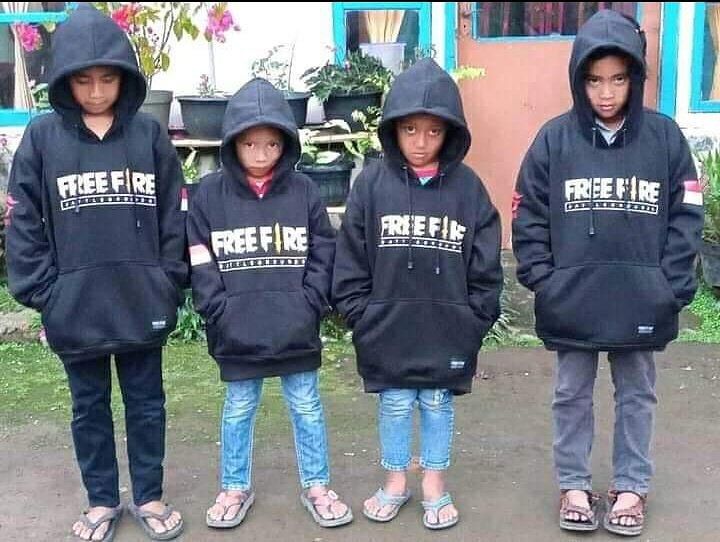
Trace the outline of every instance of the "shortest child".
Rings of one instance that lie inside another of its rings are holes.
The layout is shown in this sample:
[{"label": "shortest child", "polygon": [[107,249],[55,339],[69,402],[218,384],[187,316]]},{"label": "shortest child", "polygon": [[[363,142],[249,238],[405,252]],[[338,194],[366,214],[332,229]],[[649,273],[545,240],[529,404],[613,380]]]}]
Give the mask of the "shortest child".
[{"label": "shortest child", "polygon": [[363,514],[371,520],[385,523],[395,518],[410,498],[406,474],[413,469],[411,457],[412,419],[416,404],[420,414],[420,466],[423,471],[423,524],[429,529],[446,529],[458,523],[459,513],[445,487],[445,471],[449,468],[454,425],[454,396],[470,393],[482,340],[497,318],[502,281],[499,216],[479,178],[462,161],[470,147],[471,137],[465,121],[459,89],[450,76],[431,59],[423,59],[397,77],[385,102],[379,133],[385,157],[364,169],[354,184],[338,240],[333,282],[334,300],[352,330],[358,365],[367,392],[378,393],[381,464],[386,472],[384,485],[364,503]]},{"label": "shortest child", "polygon": [[221,492],[205,517],[208,527],[231,528],[240,524],[256,498],[251,482],[254,423],[265,377],[280,376],[284,398],[290,410],[302,489],[301,500],[319,526],[334,527],[351,522],[353,513],[328,486],[329,482],[328,450],[324,414],[319,395],[317,370],[321,362],[320,320],[328,307],[335,235],[317,189],[309,178],[293,170],[301,151],[291,110],[281,93],[265,80],[254,79],[242,87],[229,102],[224,120],[221,170],[206,177],[193,197],[187,218],[195,306],[206,321],[209,352],[219,365],[221,379],[228,383],[221,425]]}]

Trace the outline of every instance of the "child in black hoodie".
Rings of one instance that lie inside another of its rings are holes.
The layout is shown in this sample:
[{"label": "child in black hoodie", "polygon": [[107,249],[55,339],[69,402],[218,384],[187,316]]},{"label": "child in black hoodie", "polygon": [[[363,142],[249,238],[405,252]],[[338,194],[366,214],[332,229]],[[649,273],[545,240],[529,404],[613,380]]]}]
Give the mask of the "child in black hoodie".
[{"label": "child in black hoodie", "polygon": [[383,466],[387,472],[385,483],[364,505],[364,515],[380,523],[392,520],[409,498],[406,475],[411,460],[412,413],[417,402],[421,420],[420,465],[423,469],[423,523],[429,529],[443,529],[458,523],[458,513],[444,487],[444,471],[449,467],[454,421],[453,396],[470,392],[482,340],[499,315],[499,295],[502,287],[499,216],[476,174],[461,162],[471,145],[458,88],[450,76],[431,59],[423,59],[397,77],[386,100],[379,132],[386,158],[365,168],[358,177],[347,202],[346,212],[338,239],[332,294],[340,311],[353,331],[358,366],[366,391],[379,393],[379,428]]},{"label": "child in black hoodie", "polygon": [[598,495],[592,493],[589,461],[593,438],[593,390],[599,351],[607,351],[615,390],[614,478],[608,495],[609,507],[603,523],[606,529],[621,535],[639,535],[643,527],[645,506],[652,470],[650,450],[656,402],[653,350],[662,350],[678,333],[678,311],[692,300],[696,288],[693,267],[703,221],[702,197],[689,147],[674,120],[642,107],[645,72],[645,39],[636,21],[610,10],[599,11],[578,31],[570,63],[570,81],[575,105],[570,112],[548,122],[540,131],[527,154],[520,171],[514,201],[513,244],[518,263],[518,280],[535,292],[536,331],[548,349],[559,352],[553,408],[555,469],[561,492],[559,522],[563,529],[584,531],[598,529]]},{"label": "child in black hoodie", "polygon": [[8,199],[14,204],[8,215],[8,273],[11,292],[21,303],[41,311],[48,342],[64,364],[73,401],[72,433],[77,458],[91,507],[72,528],[76,537],[111,540],[121,511],[111,405],[110,355],[114,355],[125,406],[128,452],[134,501],[129,508],[148,534],[173,538],[184,528],[179,514],[162,502],[165,414],[161,367],[161,348],[174,325],[186,275],[184,218],[178,204],[182,173],[175,150],[157,122],[138,111],[147,90],[130,43],[124,32],[109,18],[87,5],[82,5],[54,32],[49,97],[55,112],[37,117],[28,125],[12,166]]},{"label": "child in black hoodie", "polygon": [[263,79],[254,79],[241,88],[229,102],[223,122],[222,169],[204,178],[191,202],[188,219],[192,283],[196,308],[206,320],[209,352],[219,364],[221,380],[228,382],[222,422],[222,490],[205,517],[209,527],[231,528],[240,524],[254,500],[251,479],[254,421],[265,377],[280,376],[285,399],[291,413],[302,489],[301,501],[321,527],[335,527],[352,521],[351,511],[328,486],[329,480],[328,451],[324,415],[319,395],[317,370],[321,362],[320,320],[328,308],[334,246],[334,233],[314,182],[293,169],[300,156],[300,146],[292,112],[281,92]]}]

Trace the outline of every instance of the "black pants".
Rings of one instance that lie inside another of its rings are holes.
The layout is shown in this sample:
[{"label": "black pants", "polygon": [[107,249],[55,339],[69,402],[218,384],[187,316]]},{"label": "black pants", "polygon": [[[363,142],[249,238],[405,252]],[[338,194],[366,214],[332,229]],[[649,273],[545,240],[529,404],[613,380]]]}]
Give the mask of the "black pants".
[{"label": "black pants", "polygon": [[[162,349],[156,348],[115,355],[117,373],[125,407],[128,458],[134,503],[139,506],[148,502],[161,499],[165,442],[165,397],[163,387],[161,365]],[[77,460],[87,492],[90,506],[114,507],[120,504],[117,460],[111,406],[111,376],[110,355],[65,365],[73,404],[73,417],[71,426]]]}]

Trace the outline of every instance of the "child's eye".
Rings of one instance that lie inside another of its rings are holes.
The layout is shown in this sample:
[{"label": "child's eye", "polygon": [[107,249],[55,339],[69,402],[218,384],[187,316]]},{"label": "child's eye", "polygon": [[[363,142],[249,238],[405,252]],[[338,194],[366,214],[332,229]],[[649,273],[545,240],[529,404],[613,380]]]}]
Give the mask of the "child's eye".
[{"label": "child's eye", "polygon": [[619,85],[624,85],[627,81],[629,76],[625,75],[619,75],[614,78],[614,84]]},{"label": "child's eye", "polygon": [[412,125],[404,125],[403,128],[404,132],[408,134],[414,134],[416,130],[414,126]]},{"label": "child's eye", "polygon": [[245,142],[244,145],[246,148],[250,149],[254,147],[254,144],[251,142]]},{"label": "child's eye", "polygon": [[437,137],[441,135],[443,131],[441,128],[434,128],[430,130],[430,135],[434,137]]},{"label": "child's eye", "polygon": [[589,86],[594,87],[598,87],[600,82],[599,78],[595,77],[588,77],[587,79],[586,77],[586,82]]},{"label": "child's eye", "polygon": [[89,83],[89,79],[88,78],[80,77],[76,77],[74,80],[75,83],[81,85],[85,85]]},{"label": "child's eye", "polygon": [[102,82],[105,84],[111,84],[115,82],[116,80],[116,76],[114,75],[110,75],[112,76],[106,76],[102,78]]},{"label": "child's eye", "polygon": [[279,143],[277,142],[271,142],[269,145],[269,146],[271,149],[275,149],[279,147]]}]

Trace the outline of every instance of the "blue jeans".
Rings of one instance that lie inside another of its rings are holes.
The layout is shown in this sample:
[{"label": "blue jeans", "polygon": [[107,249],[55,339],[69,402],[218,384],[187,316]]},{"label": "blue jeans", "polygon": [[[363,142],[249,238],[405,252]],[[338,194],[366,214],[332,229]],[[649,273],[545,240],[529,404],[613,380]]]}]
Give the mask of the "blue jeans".
[{"label": "blue jeans", "polygon": [[445,389],[386,389],[379,394],[379,432],[381,447],[381,464],[384,469],[391,471],[405,471],[411,463],[412,417],[416,402],[418,405],[420,416],[420,441],[421,445],[420,464],[422,468],[432,470],[446,470],[450,464],[450,454],[454,429],[454,410],[452,393]]},{"label": "blue jeans", "polygon": [[[657,399],[655,392],[656,371],[652,351],[628,351],[608,354],[615,393],[615,419],[613,443],[613,476],[612,487],[620,491],[629,491],[644,494],[648,493],[653,467],[650,452]],[[592,484],[589,464],[594,435],[593,391],[598,365],[598,352],[588,351],[558,351],[555,396],[552,404],[554,427],[554,458],[556,473],[560,489],[591,490]]]},{"label": "blue jeans", "polygon": [[[290,411],[295,440],[295,446],[301,484],[304,489],[316,485],[329,485],[328,449],[324,414],[318,391],[318,377],[317,370],[281,376],[282,389],[285,401]],[[263,382],[261,378],[228,382],[223,412],[221,432],[222,449],[221,453],[222,487],[226,490],[248,490],[251,486],[253,438],[256,413],[260,400]]]}]

